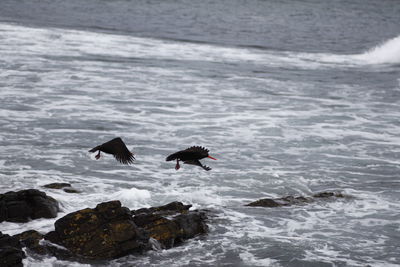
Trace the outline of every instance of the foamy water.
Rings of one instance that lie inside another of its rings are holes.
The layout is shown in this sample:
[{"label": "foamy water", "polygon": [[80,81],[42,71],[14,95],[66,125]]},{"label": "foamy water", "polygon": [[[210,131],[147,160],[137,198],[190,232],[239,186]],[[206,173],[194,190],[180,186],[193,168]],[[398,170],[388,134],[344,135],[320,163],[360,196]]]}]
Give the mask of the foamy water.
[{"label": "foamy water", "polygon": [[367,62],[371,64],[400,64],[400,36],[398,36],[385,42],[366,52],[356,57],[359,59]]},{"label": "foamy water", "polygon": [[[93,207],[100,202],[118,199],[130,209],[166,204],[171,201],[181,201],[194,207],[210,209],[210,234],[186,242],[182,246],[163,251],[153,251],[141,256],[128,256],[111,262],[112,266],[138,265],[181,266],[297,266],[302,265],[367,266],[395,266],[399,261],[399,227],[400,189],[398,180],[400,144],[398,61],[398,37],[359,55],[291,52],[183,42],[97,32],[51,28],[39,28],[1,23],[0,30],[1,71],[0,76],[0,176],[2,192],[32,188],[40,189],[60,201],[62,209],[59,218],[70,212],[87,207]],[[339,190],[354,198],[315,202],[308,205],[271,209],[244,207],[246,203],[264,197],[280,197],[288,195],[308,195],[327,190]],[[166,155],[192,145],[201,145],[208,148],[217,161],[202,160],[214,170],[207,172],[194,166],[184,166],[176,172],[173,163],[165,162]],[[132,166],[123,166],[106,154],[97,162],[87,150],[116,136],[122,137],[137,159]],[[5,222],[0,224],[1,231],[10,234],[32,229],[45,233],[53,229],[54,220],[36,220],[23,224]],[[84,266],[49,258],[39,260],[29,256],[24,262],[26,266]],[[40,187],[50,182],[69,182],[82,193],[77,195]]]}]

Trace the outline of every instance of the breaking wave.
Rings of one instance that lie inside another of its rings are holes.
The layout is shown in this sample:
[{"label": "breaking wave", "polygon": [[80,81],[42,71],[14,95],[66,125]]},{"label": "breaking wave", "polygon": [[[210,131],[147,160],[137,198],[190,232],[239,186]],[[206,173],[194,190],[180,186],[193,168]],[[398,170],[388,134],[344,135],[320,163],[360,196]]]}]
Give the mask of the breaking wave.
[{"label": "breaking wave", "polygon": [[362,54],[356,55],[355,54],[354,58],[365,62],[371,64],[400,64],[400,35],[394,38],[387,41],[382,44],[378,45]]}]

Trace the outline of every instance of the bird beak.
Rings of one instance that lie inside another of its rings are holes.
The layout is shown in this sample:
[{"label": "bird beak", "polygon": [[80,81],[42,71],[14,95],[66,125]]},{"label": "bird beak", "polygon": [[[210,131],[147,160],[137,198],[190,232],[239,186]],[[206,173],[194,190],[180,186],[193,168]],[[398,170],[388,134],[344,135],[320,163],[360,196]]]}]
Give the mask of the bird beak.
[{"label": "bird beak", "polygon": [[207,157],[210,158],[214,160],[218,160],[216,158],[209,156]]}]

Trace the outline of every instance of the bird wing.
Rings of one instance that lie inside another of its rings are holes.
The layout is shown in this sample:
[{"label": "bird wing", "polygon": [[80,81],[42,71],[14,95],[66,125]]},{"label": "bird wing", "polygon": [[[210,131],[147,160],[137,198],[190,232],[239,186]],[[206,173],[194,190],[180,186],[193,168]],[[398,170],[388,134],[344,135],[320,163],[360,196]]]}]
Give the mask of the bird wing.
[{"label": "bird wing", "polygon": [[112,154],[117,160],[123,164],[131,164],[135,159],[133,155],[128,149],[125,144],[120,137],[117,137],[90,150],[88,151],[93,153],[94,152],[99,150],[105,153]]},{"label": "bird wing", "polygon": [[112,140],[110,142],[110,149],[116,160],[123,164],[132,164],[135,159],[133,155],[128,149],[125,144],[122,140],[121,138],[116,138]]},{"label": "bird wing", "polygon": [[182,151],[191,152],[195,152],[206,155],[208,154],[209,150],[203,147],[199,146],[194,146],[190,147]]},{"label": "bird wing", "polygon": [[211,168],[205,165],[202,165],[200,161],[198,160],[187,160],[189,161],[184,161],[185,164],[189,164],[199,166],[203,168],[203,169],[207,171],[211,170]]}]

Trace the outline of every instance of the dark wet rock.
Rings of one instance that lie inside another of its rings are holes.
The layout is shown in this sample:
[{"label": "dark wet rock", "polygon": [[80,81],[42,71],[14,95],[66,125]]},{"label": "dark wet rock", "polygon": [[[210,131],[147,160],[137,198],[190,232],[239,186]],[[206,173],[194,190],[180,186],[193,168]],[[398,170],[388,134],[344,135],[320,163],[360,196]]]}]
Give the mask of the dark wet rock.
[{"label": "dark wet rock", "polygon": [[22,247],[18,239],[14,237],[7,234],[4,234],[0,232],[0,266],[5,267],[16,267],[23,266],[22,260],[25,258],[25,254],[22,250]]},{"label": "dark wet rock", "polygon": [[61,189],[67,187],[71,187],[71,184],[67,183],[51,183],[49,184],[43,185],[43,187],[53,189]]},{"label": "dark wet rock", "polygon": [[246,206],[252,206],[269,207],[279,207],[283,205],[281,204],[276,200],[268,198],[264,198],[266,199],[260,199],[258,200],[245,205]]},{"label": "dark wet rock", "polygon": [[203,234],[207,232],[208,228],[205,222],[207,218],[206,213],[203,211],[193,211],[186,214],[182,214],[175,217],[174,216],[174,221],[179,225],[180,231],[177,237],[181,240],[192,238],[200,234]]},{"label": "dark wet rock", "polygon": [[313,197],[316,198],[332,198],[330,197],[343,198],[348,197],[348,196],[341,194],[343,193],[337,192],[319,192],[321,193],[314,194]]},{"label": "dark wet rock", "polygon": [[16,267],[23,266],[22,260],[26,257],[24,252],[20,249],[7,246],[9,247],[4,247],[0,248],[0,266],[5,267]]},{"label": "dark wet rock", "polygon": [[33,189],[24,190],[15,192],[11,191],[0,195],[0,222],[4,221],[15,222],[26,222],[30,219],[47,218],[52,218],[56,217],[59,210],[59,206],[57,201],[43,192]]},{"label": "dark wet rock", "polygon": [[298,197],[291,196],[287,196],[285,197],[272,199],[270,198],[261,199],[250,203],[245,205],[246,206],[251,206],[272,207],[279,207],[300,204],[310,203],[315,201],[315,198],[321,199],[322,198],[341,198],[345,197],[342,193],[336,192],[321,192],[316,194],[315,194],[311,197],[298,196]]},{"label": "dark wet rock", "polygon": [[183,213],[187,213],[188,211],[192,206],[193,205],[184,205],[183,203],[175,201],[162,206],[148,208],[144,208],[136,210],[132,210],[133,215],[134,214],[141,214],[145,213],[148,214],[152,213],[153,214],[157,213],[165,215],[170,214]]},{"label": "dark wet rock", "polygon": [[254,202],[252,202],[246,205],[247,206],[253,206],[272,207],[277,207],[286,206],[303,203],[312,202],[312,198],[300,197],[287,196],[285,197],[273,199],[267,198],[258,200]]},{"label": "dark wet rock", "polygon": [[49,184],[43,185],[43,187],[53,189],[63,189],[64,192],[71,193],[79,193],[81,192],[71,186],[71,184],[67,183],[51,183]]},{"label": "dark wet rock", "polygon": [[122,207],[120,201],[112,201],[99,204],[94,209],[88,208],[71,213],[61,218],[55,222],[55,230],[45,235],[45,239],[62,246],[68,249],[74,256],[90,259],[111,259],[127,255],[133,253],[141,252],[151,248],[148,241],[149,237],[144,231],[136,226],[133,220],[129,209]]},{"label": "dark wet rock", "polygon": [[29,230],[13,236],[15,238],[19,240],[22,246],[26,247],[36,253],[41,254],[47,254],[47,251],[44,246],[41,245],[40,242],[43,238],[42,234],[34,230]]},{"label": "dark wet rock", "polygon": [[148,231],[151,237],[158,241],[161,245],[162,248],[170,248],[180,243],[186,239],[192,238],[200,234],[206,233],[207,227],[204,222],[206,213],[194,211],[187,214],[183,214],[170,218],[164,217],[160,215],[146,214],[136,215],[134,218],[136,224],[140,227],[142,227]]},{"label": "dark wet rock", "polygon": [[145,209],[140,209],[132,212],[135,214],[133,219],[136,225],[145,229],[149,233],[150,237],[155,239],[160,243],[162,248],[170,248],[186,239],[192,238],[200,234],[206,233],[207,229],[205,212],[201,211],[189,211],[190,205],[184,205],[179,202],[173,202],[166,205],[162,206]]},{"label": "dark wet rock", "polygon": [[[20,247],[25,247],[26,254],[39,260],[43,257],[54,256],[61,260],[76,261],[84,263],[89,263],[116,258],[130,254],[143,252],[152,249],[169,248],[185,240],[207,232],[206,217],[205,211],[189,211],[190,205],[185,205],[179,202],[173,202],[163,206],[140,209],[133,212],[122,206],[118,200],[98,204],[94,209],[87,208],[66,215],[55,222],[55,230],[44,235],[34,230],[26,231],[11,237],[0,233],[0,253],[1,259],[7,259],[7,263],[1,262],[0,266],[15,266],[8,263],[18,264],[18,256],[21,260],[25,255]],[[4,243],[7,247],[3,248]]]},{"label": "dark wet rock", "polygon": [[190,205],[185,205],[179,202],[173,202],[163,206],[140,209],[133,212],[122,206],[118,200],[98,204],[94,209],[88,208],[68,214],[55,222],[55,230],[44,235],[44,241],[41,234],[35,231],[29,231],[16,235],[29,250],[39,254],[48,254],[64,260],[70,260],[82,262],[96,260],[112,259],[135,253],[140,253],[152,249],[169,248],[185,240],[206,232],[207,228],[205,211],[189,211]]},{"label": "dark wet rock", "polygon": [[4,233],[0,232],[0,246],[1,248],[9,246],[12,247],[21,248],[21,245],[18,239],[19,238],[16,238],[7,234],[2,234]]},{"label": "dark wet rock", "polygon": [[55,245],[48,241],[44,240],[44,235],[34,230],[29,230],[22,233],[12,236],[19,240],[21,245],[27,248],[26,252],[29,255],[35,257],[38,255],[47,255],[54,256],[62,260],[75,260],[76,257],[66,249],[57,245]]},{"label": "dark wet rock", "polygon": [[63,191],[67,193],[81,193],[80,191],[72,187],[65,187],[67,188],[63,188]]}]

